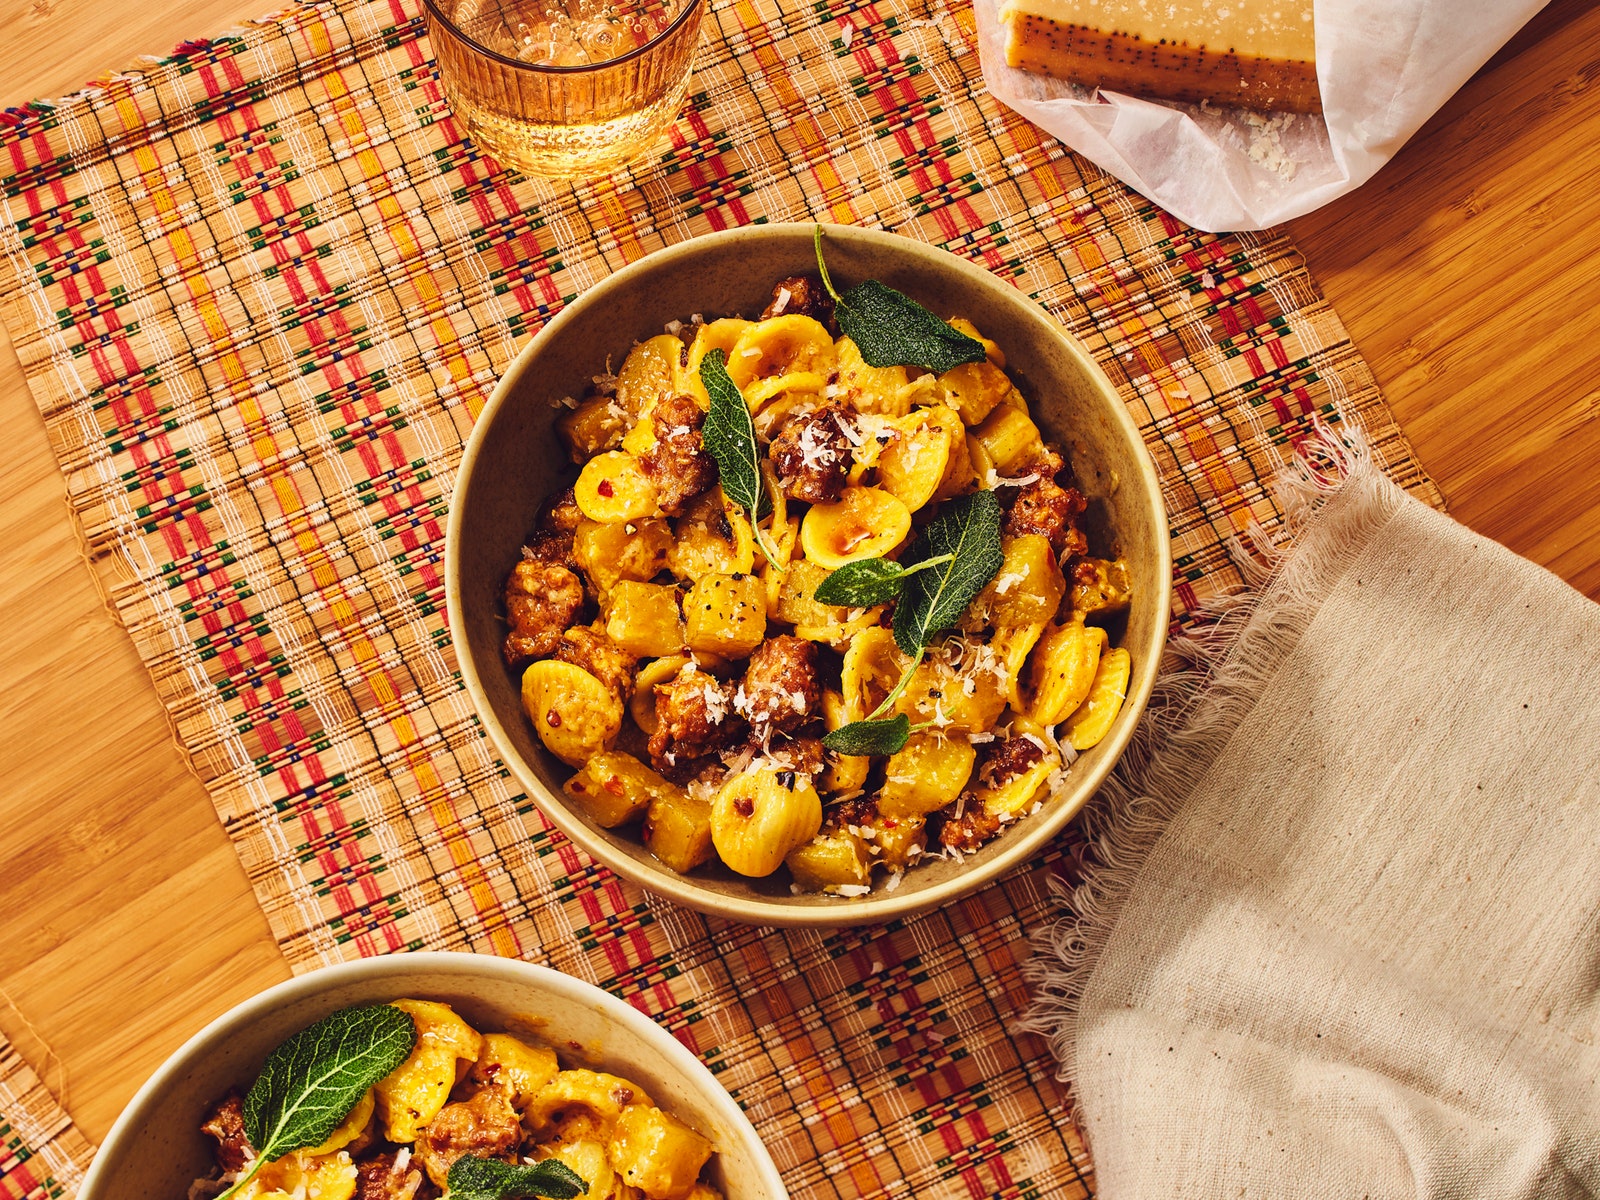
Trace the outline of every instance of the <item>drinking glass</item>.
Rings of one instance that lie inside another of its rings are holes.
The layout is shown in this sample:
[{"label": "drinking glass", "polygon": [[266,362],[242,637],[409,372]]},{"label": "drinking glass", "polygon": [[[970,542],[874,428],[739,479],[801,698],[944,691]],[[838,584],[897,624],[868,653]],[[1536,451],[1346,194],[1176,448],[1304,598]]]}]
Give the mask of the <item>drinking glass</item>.
[{"label": "drinking glass", "polygon": [[569,178],[601,175],[646,152],[676,116],[686,92],[706,0],[425,0],[426,20],[445,92],[473,135],[502,162],[535,175]]}]

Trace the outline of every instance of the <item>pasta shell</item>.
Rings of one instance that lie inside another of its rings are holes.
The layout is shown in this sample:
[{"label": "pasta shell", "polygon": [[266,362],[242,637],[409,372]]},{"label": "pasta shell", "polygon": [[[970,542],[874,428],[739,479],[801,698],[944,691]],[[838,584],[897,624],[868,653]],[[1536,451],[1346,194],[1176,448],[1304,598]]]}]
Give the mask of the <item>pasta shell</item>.
[{"label": "pasta shell", "polygon": [[751,771],[727,780],[713,801],[711,815],[712,840],[719,856],[730,869],[749,877],[764,877],[777,869],[790,852],[810,841],[821,828],[821,800],[806,776],[769,767]]},{"label": "pasta shell", "polygon": [[1081,751],[1090,749],[1104,738],[1119,713],[1125,698],[1131,670],[1131,656],[1127,650],[1119,647],[1108,652],[1102,658],[1087,699],[1067,720],[1066,732],[1074,749]]},{"label": "pasta shell", "polygon": [[861,559],[885,556],[901,544],[910,532],[911,513],[904,503],[889,493],[877,488],[847,487],[837,502],[812,505],[802,522],[801,543],[807,559],[831,569]]}]

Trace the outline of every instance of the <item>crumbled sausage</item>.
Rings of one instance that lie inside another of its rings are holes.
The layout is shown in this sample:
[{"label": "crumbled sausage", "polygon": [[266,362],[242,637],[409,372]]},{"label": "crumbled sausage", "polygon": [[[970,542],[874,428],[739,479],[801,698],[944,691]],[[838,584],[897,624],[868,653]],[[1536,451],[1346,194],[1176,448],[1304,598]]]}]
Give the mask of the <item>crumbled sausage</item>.
[{"label": "crumbled sausage", "polygon": [[564,491],[550,498],[543,507],[538,520],[538,529],[572,534],[584,518],[576,502],[574,488],[570,487]]},{"label": "crumbled sausage", "polygon": [[1064,486],[1057,478],[1066,470],[1061,455],[1046,447],[1044,454],[1020,470],[1022,475],[1037,474],[1039,478],[1017,489],[1006,517],[1004,532],[1011,536],[1034,534],[1044,536],[1059,555],[1084,554],[1087,549],[1087,540],[1077,521],[1087,506],[1086,498],[1071,482]]},{"label": "crumbled sausage", "polygon": [[970,792],[965,792],[957,801],[941,812],[944,818],[939,834],[941,845],[965,853],[974,851],[996,834],[1002,825],[998,816],[988,813],[980,801]]},{"label": "crumbled sausage", "polygon": [[690,663],[672,679],[656,685],[655,702],[658,726],[649,739],[649,753],[658,770],[673,767],[679,759],[694,759],[729,744],[744,732],[746,724],[733,706],[733,688]]},{"label": "crumbled sausage", "polygon": [[634,670],[638,659],[611,639],[601,628],[580,625],[569,628],[561,633],[551,655],[555,660],[579,666],[612,690],[625,705],[632,695]]},{"label": "crumbled sausage", "polygon": [[450,1165],[466,1154],[515,1162],[515,1151],[522,1141],[521,1120],[505,1091],[496,1087],[485,1087],[466,1101],[447,1103],[422,1132],[415,1144],[416,1156],[435,1185],[445,1187]]},{"label": "crumbled sausage", "polygon": [[706,416],[692,397],[681,395],[660,401],[651,414],[656,443],[639,460],[642,471],[656,487],[659,506],[667,516],[679,516],[689,500],[717,483],[718,473],[715,461],[704,449],[701,430]]},{"label": "crumbled sausage", "polygon": [[[357,1172],[356,1192],[352,1200],[429,1200],[439,1192],[412,1162],[410,1151],[380,1153],[356,1162]],[[405,1159],[399,1159],[399,1153],[405,1153]]]},{"label": "crumbled sausage", "polygon": [[1025,773],[1045,757],[1045,749],[1031,738],[1019,735],[995,740],[984,747],[985,752],[976,772],[978,779],[995,786],[1003,784]]},{"label": "crumbled sausage", "polygon": [[531,660],[547,656],[555,650],[563,631],[574,619],[584,604],[583,584],[567,566],[526,558],[516,564],[506,582],[505,599],[507,618],[511,626],[503,644],[503,655],[510,666],[517,667]]},{"label": "crumbled sausage", "polygon": [[770,458],[785,495],[805,503],[825,503],[837,500],[844,486],[851,459],[851,445],[841,422],[848,422],[853,414],[845,405],[831,404],[790,419],[771,443]]},{"label": "crumbled sausage", "polygon": [[755,730],[795,731],[819,713],[822,695],[818,649],[815,643],[790,635],[777,635],[768,638],[751,654],[741,686],[735,698],[736,705]]},{"label": "crumbled sausage", "polygon": [[227,1174],[237,1174],[254,1155],[244,1129],[242,1113],[242,1100],[238,1092],[229,1092],[219,1103],[211,1115],[201,1126],[201,1131],[216,1140],[214,1156],[220,1169]]},{"label": "crumbled sausage", "polygon": [[826,765],[826,753],[820,738],[804,736],[791,739],[780,744],[775,742],[769,745],[769,756],[772,761],[783,766],[799,775],[809,776],[814,780],[821,775]]},{"label": "crumbled sausage", "polygon": [[809,316],[833,330],[834,303],[822,284],[820,276],[811,275],[785,278],[774,284],[772,300],[761,315],[763,320],[779,315],[796,314]]}]

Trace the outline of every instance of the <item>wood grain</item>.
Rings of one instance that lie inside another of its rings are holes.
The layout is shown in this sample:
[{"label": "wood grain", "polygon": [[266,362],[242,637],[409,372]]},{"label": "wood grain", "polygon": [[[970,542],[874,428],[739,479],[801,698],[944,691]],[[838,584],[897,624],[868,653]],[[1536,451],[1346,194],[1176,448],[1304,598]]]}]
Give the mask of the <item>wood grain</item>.
[{"label": "wood grain", "polygon": [[[0,976],[12,1006],[0,1005],[0,1027],[54,1087],[62,1081],[45,1043],[66,1070],[66,1104],[88,1136],[99,1139],[149,1070],[208,1018],[288,974],[209,802],[173,744],[154,692],[126,637],[105,611],[77,544],[54,459],[10,347],[0,351],[0,488],[6,515],[0,535],[0,779]],[[1600,13],[1589,0],[1556,0],[1366,188],[1293,226],[1312,270],[1340,311],[1457,517],[1600,596],[1600,343],[1591,314],[1600,309],[1600,188]],[[0,0],[0,104],[62,94],[136,54],[165,52],[177,36],[216,33],[250,14],[235,0],[181,0],[156,6],[124,0]]]},{"label": "wood grain", "polygon": [[1589,596],[1600,599],[1600,335],[1594,315],[1600,311],[1600,9],[1589,0],[1556,0],[1520,33],[1368,185],[1290,226],[1316,278],[1367,358],[1400,423],[1459,521],[1555,571]]}]

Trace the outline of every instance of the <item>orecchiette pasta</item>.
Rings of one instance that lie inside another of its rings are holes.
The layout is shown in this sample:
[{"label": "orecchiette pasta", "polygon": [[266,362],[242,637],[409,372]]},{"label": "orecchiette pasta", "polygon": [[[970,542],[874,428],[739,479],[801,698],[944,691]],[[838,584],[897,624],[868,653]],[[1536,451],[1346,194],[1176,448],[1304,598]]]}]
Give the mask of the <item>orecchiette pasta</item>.
[{"label": "orecchiette pasta", "polygon": [[[579,472],[572,490],[547,506],[508,592],[507,659],[523,673],[524,707],[546,747],[578,770],[566,788],[576,807],[608,829],[636,823],[651,854],[680,873],[714,861],[740,875],[762,876],[787,866],[795,888],[851,897],[928,856],[970,853],[1058,787],[1073,755],[1103,739],[1119,713],[1131,665],[1117,642],[1132,588],[1124,562],[1092,555],[1080,519],[1086,504],[1060,451],[1045,438],[1009,375],[1001,347],[959,316],[950,324],[983,345],[985,358],[936,375],[912,366],[870,366],[852,338],[839,336],[821,284],[794,291],[789,280],[761,319],[695,319],[639,344],[556,422]],[[995,491],[1002,510],[1001,565],[955,625],[914,659],[895,642],[893,603],[853,607],[819,602],[816,590],[837,568],[869,558],[895,559],[946,501],[981,488]],[[699,368],[716,349],[751,414],[767,503],[754,515],[724,496],[700,432],[710,403]],[[851,722],[904,714],[915,731],[897,754],[877,756],[825,753],[820,737]]]}]

